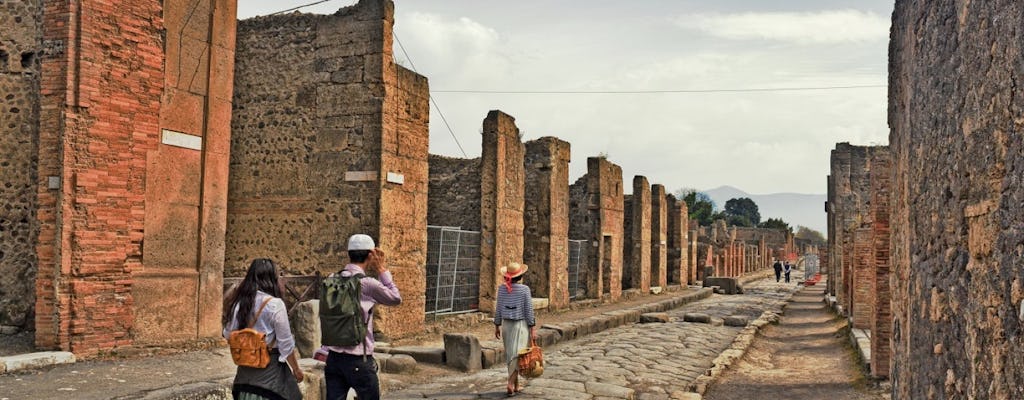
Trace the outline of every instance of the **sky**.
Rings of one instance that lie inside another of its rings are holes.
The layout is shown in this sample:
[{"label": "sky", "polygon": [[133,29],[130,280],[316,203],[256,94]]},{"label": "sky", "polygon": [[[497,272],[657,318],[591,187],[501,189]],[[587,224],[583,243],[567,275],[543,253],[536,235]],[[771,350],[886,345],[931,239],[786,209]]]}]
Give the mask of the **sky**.
[{"label": "sky", "polygon": [[[395,34],[409,56],[395,45],[395,61],[428,77],[433,97],[468,157],[479,157],[482,122],[488,111],[496,108],[514,116],[525,140],[554,135],[571,143],[570,181],[586,173],[586,157],[602,155],[622,167],[625,182],[640,174],[672,191],[682,188],[709,189],[728,184],[750,193],[825,193],[830,151],[838,141],[862,145],[886,144],[887,48],[893,0],[632,0],[528,0],[506,1],[465,0],[395,1]],[[875,86],[864,88],[798,91],[598,94],[453,93],[448,91],[613,92],[830,87],[838,86]],[[430,117],[430,153],[459,157],[464,155],[434,107]],[[239,19],[265,14],[304,4],[312,0],[244,0],[239,3]],[[335,0],[301,10],[305,12],[330,13],[355,1]]]}]

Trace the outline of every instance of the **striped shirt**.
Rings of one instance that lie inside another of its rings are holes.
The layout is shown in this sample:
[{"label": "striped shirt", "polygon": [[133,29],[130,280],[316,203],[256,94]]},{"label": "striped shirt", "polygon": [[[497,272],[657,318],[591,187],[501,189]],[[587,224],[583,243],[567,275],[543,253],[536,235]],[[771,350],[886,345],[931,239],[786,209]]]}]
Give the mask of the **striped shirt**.
[{"label": "striped shirt", "polygon": [[535,319],[532,301],[532,295],[529,287],[515,282],[512,286],[512,291],[510,294],[504,284],[497,287],[497,298],[495,308],[494,325],[501,325],[502,319],[517,320],[526,320],[528,326],[532,328],[535,324]]}]

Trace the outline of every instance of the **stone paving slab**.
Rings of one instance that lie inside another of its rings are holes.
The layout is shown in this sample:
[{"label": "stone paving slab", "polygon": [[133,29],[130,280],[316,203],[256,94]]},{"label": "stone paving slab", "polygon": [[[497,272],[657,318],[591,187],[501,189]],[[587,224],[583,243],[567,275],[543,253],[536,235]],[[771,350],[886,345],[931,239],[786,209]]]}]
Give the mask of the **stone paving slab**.
[{"label": "stone paving slab", "polygon": [[[681,398],[691,390],[691,383],[714,366],[715,358],[728,351],[742,355],[739,351],[730,347],[745,328],[703,323],[681,322],[685,313],[700,312],[720,321],[733,315],[756,319],[765,311],[781,311],[785,300],[798,286],[763,280],[749,283],[745,295],[715,296],[671,309],[656,305],[637,307],[645,312],[666,312],[670,322],[655,324],[638,324],[639,318],[627,324],[545,349],[545,373],[542,378],[529,382],[520,397],[532,399],[574,399],[625,398],[662,399]],[[388,398],[410,399],[415,398],[488,398],[504,396],[505,368],[498,367],[467,375],[460,374],[386,394]],[[550,324],[563,328],[568,323],[560,322]],[[592,323],[584,322],[577,330]]]}]

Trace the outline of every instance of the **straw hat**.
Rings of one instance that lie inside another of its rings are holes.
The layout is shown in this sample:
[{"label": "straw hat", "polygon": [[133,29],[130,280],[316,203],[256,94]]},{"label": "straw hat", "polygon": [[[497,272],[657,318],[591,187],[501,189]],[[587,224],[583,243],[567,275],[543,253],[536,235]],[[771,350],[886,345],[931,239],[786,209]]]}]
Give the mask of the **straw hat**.
[{"label": "straw hat", "polygon": [[515,262],[511,262],[508,266],[504,266],[500,268],[500,273],[504,276],[510,278],[514,278],[518,276],[522,275],[527,272],[528,266],[524,264],[520,264]]}]

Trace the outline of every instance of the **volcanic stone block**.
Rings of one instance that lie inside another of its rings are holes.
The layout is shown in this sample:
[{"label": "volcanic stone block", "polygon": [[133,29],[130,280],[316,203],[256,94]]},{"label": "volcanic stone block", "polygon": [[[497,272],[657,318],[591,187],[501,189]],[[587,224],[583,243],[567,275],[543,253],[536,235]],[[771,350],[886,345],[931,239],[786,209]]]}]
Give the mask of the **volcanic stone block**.
[{"label": "volcanic stone block", "polygon": [[396,374],[411,372],[416,369],[417,363],[413,357],[403,354],[392,354],[394,355],[376,356],[381,359],[381,371],[385,373]]},{"label": "volcanic stone block", "polygon": [[739,284],[737,278],[725,277],[710,277],[704,279],[703,283],[704,287],[714,286],[718,286],[723,294],[739,294]]},{"label": "volcanic stone block", "polygon": [[420,346],[405,346],[401,347],[393,347],[387,350],[389,354],[405,354],[411,356],[418,362],[439,365],[444,365],[446,360],[446,353],[444,348],[439,348]]},{"label": "volcanic stone block", "polygon": [[748,318],[745,316],[731,315],[733,316],[728,316],[723,319],[726,326],[742,327],[746,326],[748,322]]},{"label": "volcanic stone block", "polygon": [[320,348],[321,344],[321,329],[319,317],[319,300],[311,300],[298,304],[290,314],[289,318],[291,325],[292,333],[295,339],[295,347],[301,357],[299,358],[311,358],[316,350]]},{"label": "volcanic stone block", "polygon": [[700,313],[686,313],[683,318],[684,322],[708,323],[712,320],[708,314]]},{"label": "volcanic stone block", "polygon": [[466,372],[478,371],[481,367],[481,347],[479,341],[476,336],[469,334],[453,334],[447,333],[443,335],[446,364],[447,366]]},{"label": "volcanic stone block", "polygon": [[671,321],[667,313],[645,313],[640,316],[639,323],[665,323]]}]

